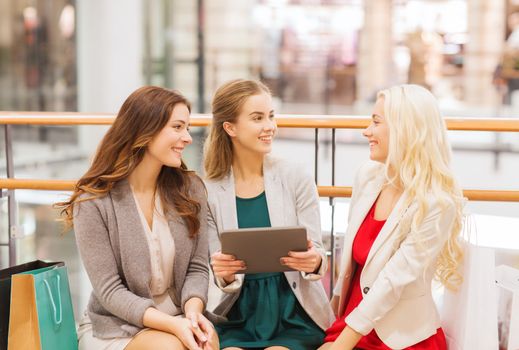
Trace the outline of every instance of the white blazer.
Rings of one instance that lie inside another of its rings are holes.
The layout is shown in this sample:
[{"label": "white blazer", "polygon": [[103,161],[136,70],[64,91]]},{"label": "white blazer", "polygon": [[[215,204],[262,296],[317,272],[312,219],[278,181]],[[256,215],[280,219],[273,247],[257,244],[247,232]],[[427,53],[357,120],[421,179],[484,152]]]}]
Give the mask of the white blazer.
[{"label": "white blazer", "polygon": [[[407,207],[403,207],[408,195],[404,192],[395,206],[372,246],[361,274],[360,283],[363,294],[363,300],[346,318],[346,323],[352,328],[365,336],[374,329],[381,340],[392,349],[401,349],[417,343],[435,334],[440,325],[440,319],[432,297],[431,284],[435,271],[437,258],[446,241],[456,213],[452,202],[442,208],[432,193],[428,197],[428,211],[418,230],[423,240],[421,244],[406,236],[410,229],[409,223],[419,206],[414,201]],[[370,161],[359,170],[355,179],[350,207],[349,222],[344,241],[341,270],[334,294],[340,296],[338,315],[342,315],[347,304],[345,299],[357,265],[352,257],[352,244],[360,226],[381,191],[385,178],[383,164]],[[405,238],[400,238],[403,233]]]},{"label": "white blazer", "polygon": [[[307,230],[308,237],[322,257],[322,264],[317,274],[310,274],[296,271],[284,272],[286,278],[301,306],[320,328],[325,329],[333,322],[334,316],[328,302],[328,298],[320,280],[327,270],[327,264],[326,253],[322,243],[320,220],[319,200],[316,186],[312,178],[299,168],[290,163],[277,159],[266,157],[263,164],[264,185],[270,221],[273,227],[292,226],[304,226]],[[229,175],[220,180],[205,180],[208,193],[209,212],[208,227],[209,245],[211,254],[221,249],[219,234],[221,230],[238,229],[235,188],[232,170]],[[223,292],[219,305],[215,308],[214,313],[218,315],[225,316],[239,297],[244,278],[244,274],[237,274],[234,282],[228,285],[221,279],[216,279],[217,284]]]}]

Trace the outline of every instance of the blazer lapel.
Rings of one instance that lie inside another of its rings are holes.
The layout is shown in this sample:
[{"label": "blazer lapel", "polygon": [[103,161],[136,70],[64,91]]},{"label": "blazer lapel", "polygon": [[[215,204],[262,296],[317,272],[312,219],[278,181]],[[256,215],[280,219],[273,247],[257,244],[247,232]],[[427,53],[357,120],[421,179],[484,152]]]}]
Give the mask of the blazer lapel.
[{"label": "blazer lapel", "polygon": [[[121,261],[123,268],[127,266],[136,271],[144,269],[149,278],[144,282],[149,290],[151,279],[151,269],[150,254],[142,223],[139,217],[138,210],[129,184],[127,180],[122,180],[110,191],[114,210],[117,221],[120,249],[125,254],[121,254]],[[134,257],[142,257],[137,259]]]},{"label": "blazer lapel", "polygon": [[[282,226],[286,223],[283,213],[284,204],[283,197],[283,189],[281,181],[276,173],[272,172],[268,162],[266,160],[263,167],[264,177],[264,185],[270,220],[272,226]],[[219,213],[222,226],[224,230],[234,229],[238,228],[235,187],[233,173],[231,168],[230,174],[222,180],[219,185],[217,199],[219,203]]]},{"label": "blazer lapel", "polygon": [[[215,186],[215,193],[218,204],[218,212],[212,215],[219,216],[214,218],[218,223],[217,227],[223,230],[232,230],[238,228],[238,224],[234,178],[232,168],[229,175],[220,180]],[[263,167],[264,177],[264,184],[267,203],[270,221],[272,226],[281,226],[285,225],[284,211],[283,188],[281,181],[275,172],[273,172],[267,160],[266,160]]]},{"label": "blazer lapel", "polygon": [[185,224],[182,218],[175,210],[170,210],[167,215],[168,225],[175,244],[175,256],[173,269],[174,269],[173,273],[175,305],[180,305],[181,286],[183,286],[188,267],[193,246],[193,240],[189,237],[189,233]]},{"label": "blazer lapel", "polygon": [[263,167],[264,185],[266,198],[271,226],[286,226],[285,222],[284,209],[283,186],[281,180],[277,174],[273,172],[266,159]]},{"label": "blazer lapel", "polygon": [[348,225],[347,231],[347,235],[353,240],[360,226],[364,220],[367,214],[377,199],[379,195],[383,185],[384,181],[384,174],[380,174],[371,181],[367,183],[363,191],[358,199],[354,202],[350,203],[352,207],[350,221]]},{"label": "blazer lapel", "polygon": [[236,199],[233,173],[231,168],[230,174],[223,179],[222,180],[219,187],[217,199],[219,203],[219,213],[222,226],[221,227],[225,230],[230,230],[238,228],[237,212],[236,203]]},{"label": "blazer lapel", "polygon": [[394,230],[405,214],[408,208],[408,207],[403,208],[405,201],[406,203],[407,195],[405,191],[399,199],[396,204],[394,208],[382,228],[374,242],[370,250],[366,261],[365,266],[367,266],[370,261],[376,253],[384,244]]},{"label": "blazer lapel", "polygon": [[361,191],[360,197],[350,203],[351,208],[348,226],[344,238],[342,262],[341,265],[344,269],[342,290],[339,301],[339,314],[342,314],[346,305],[345,303],[346,293],[349,288],[351,277],[346,278],[345,274],[353,273],[352,245],[358,230],[364,219],[378,197],[384,182],[384,174],[382,173],[376,176],[373,180],[369,181]]}]

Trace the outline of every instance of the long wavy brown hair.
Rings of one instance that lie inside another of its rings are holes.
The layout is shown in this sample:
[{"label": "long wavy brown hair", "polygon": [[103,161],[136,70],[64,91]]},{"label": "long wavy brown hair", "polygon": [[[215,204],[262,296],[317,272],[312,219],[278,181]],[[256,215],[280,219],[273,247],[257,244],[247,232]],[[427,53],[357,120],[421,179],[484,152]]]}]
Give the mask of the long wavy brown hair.
[{"label": "long wavy brown hair", "polygon": [[[55,208],[61,209],[61,215],[67,228],[73,227],[73,216],[74,206],[80,202],[104,196],[112,189],[117,182],[126,179],[143,159],[149,143],[166,125],[170,118],[175,105],[179,103],[186,105],[191,110],[189,101],[178,92],[154,86],[146,86],[138,89],[131,94],[123,104],[113,124],[104,137],[98,147],[92,163],[88,170],[77,183],[69,200],[55,204]],[[200,227],[198,216],[200,209],[200,203],[192,198],[190,192],[191,182],[196,175],[188,169],[182,161],[181,168],[163,166],[157,180],[157,190],[163,203],[165,213],[173,209],[181,216],[187,226],[190,237],[195,237]],[[82,196],[88,193],[92,196]]]}]

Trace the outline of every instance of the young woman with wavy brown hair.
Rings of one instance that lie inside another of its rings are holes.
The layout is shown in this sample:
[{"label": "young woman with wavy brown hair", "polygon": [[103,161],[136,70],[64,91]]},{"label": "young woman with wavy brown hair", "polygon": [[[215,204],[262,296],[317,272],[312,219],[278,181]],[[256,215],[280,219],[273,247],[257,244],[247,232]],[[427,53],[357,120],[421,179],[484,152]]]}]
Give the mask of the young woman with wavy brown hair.
[{"label": "young woman with wavy brown hair", "polygon": [[209,321],[202,314],[206,306],[208,279],[207,201],[203,182],[192,172],[188,171],[182,160],[182,152],[192,141],[189,131],[190,103],[177,92],[157,87],[147,86],[136,90],[126,99],[112,125],[101,142],[89,170],[78,182],[69,200],[58,204],[66,223],[73,226],[80,254],[93,287],[87,310],[78,330],[79,349],[217,349],[217,337]]}]

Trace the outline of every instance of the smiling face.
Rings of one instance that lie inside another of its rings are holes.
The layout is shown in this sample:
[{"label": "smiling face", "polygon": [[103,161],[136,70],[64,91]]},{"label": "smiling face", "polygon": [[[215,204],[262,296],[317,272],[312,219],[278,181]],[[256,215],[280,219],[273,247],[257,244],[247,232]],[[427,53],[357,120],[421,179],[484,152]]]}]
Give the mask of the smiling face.
[{"label": "smiling face", "polygon": [[379,97],[376,102],[372,116],[372,120],[368,128],[363,131],[363,135],[368,139],[370,150],[370,159],[376,161],[384,163],[388,157],[389,143],[389,127],[386,120],[384,110],[384,97]]},{"label": "smiling face", "polygon": [[271,152],[273,139],[277,130],[277,126],[274,117],[274,113],[272,105],[272,99],[270,95],[266,93],[254,95],[247,98],[240,111],[235,123],[225,122],[224,129],[231,138],[233,143],[234,150],[238,152],[245,150],[253,153],[265,155]]},{"label": "smiling face", "polygon": [[190,113],[188,107],[182,103],[177,103],[174,107],[169,120],[162,130],[152,138],[147,147],[146,153],[146,157],[150,157],[163,165],[171,167],[181,167],[181,162],[182,152],[186,146],[192,143],[192,139],[189,133],[189,129]]}]

